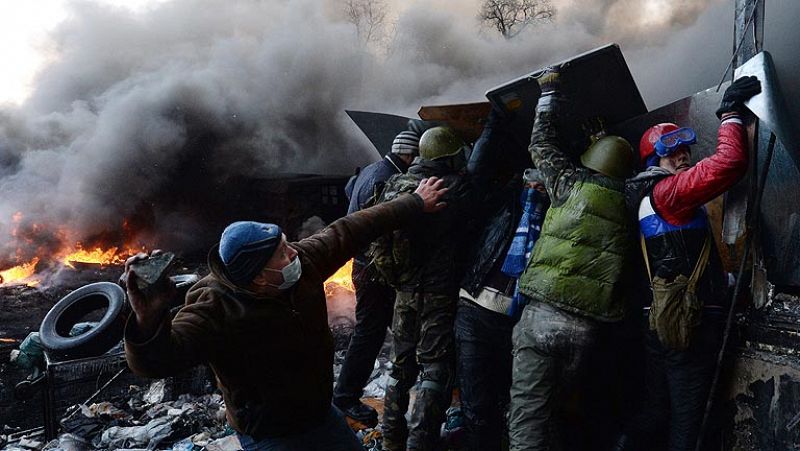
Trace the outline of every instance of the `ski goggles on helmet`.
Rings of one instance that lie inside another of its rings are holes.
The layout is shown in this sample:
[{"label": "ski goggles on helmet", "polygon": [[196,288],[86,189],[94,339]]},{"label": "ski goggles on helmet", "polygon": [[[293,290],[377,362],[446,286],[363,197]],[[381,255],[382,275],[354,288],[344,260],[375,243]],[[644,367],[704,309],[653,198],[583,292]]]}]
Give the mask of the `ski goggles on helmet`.
[{"label": "ski goggles on helmet", "polygon": [[696,143],[696,134],[694,130],[688,127],[684,127],[662,135],[655,143],[654,146],[655,153],[660,157],[665,157],[671,155],[680,145],[690,145]]}]

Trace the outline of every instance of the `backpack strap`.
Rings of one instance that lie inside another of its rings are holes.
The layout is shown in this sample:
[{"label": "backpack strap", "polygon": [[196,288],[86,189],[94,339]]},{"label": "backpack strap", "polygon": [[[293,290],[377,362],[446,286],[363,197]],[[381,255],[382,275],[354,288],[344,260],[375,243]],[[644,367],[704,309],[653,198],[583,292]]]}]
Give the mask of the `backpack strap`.
[{"label": "backpack strap", "polygon": [[[709,232],[706,237],[701,253],[690,277],[688,283],[688,288],[693,292],[697,283],[697,282],[702,275],[707,264],[710,254],[711,241],[710,232]],[[640,232],[640,244],[646,266],[649,279],[652,281],[652,275],[644,237]]]},{"label": "backpack strap", "polygon": [[687,289],[693,292],[699,279],[702,275],[707,265],[709,259],[711,238],[710,231],[707,235],[700,255],[692,273],[689,279]]},{"label": "backpack strap", "polygon": [[645,240],[644,236],[640,232],[640,244],[642,251],[647,270],[649,280],[652,282],[652,276],[650,267],[649,260],[646,248]]}]

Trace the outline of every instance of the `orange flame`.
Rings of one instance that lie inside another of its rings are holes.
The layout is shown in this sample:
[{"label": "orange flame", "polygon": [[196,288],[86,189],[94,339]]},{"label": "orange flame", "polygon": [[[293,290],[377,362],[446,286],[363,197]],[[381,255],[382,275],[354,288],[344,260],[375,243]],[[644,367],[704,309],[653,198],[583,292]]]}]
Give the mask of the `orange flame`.
[{"label": "orange flame", "polygon": [[353,261],[352,259],[347,262],[325,281],[324,285],[325,287],[326,296],[331,296],[336,289],[343,289],[352,293],[355,291],[352,281],[352,267]]},{"label": "orange flame", "polygon": [[[75,269],[75,263],[103,265],[118,265],[124,263],[127,257],[143,251],[144,247],[138,248],[127,241],[123,246],[119,243],[109,244],[103,244],[99,242],[93,242],[91,246],[84,247],[83,243],[78,242],[73,246],[65,246],[57,252],[53,252],[44,246],[37,246],[35,236],[41,233],[64,242],[71,235],[66,227],[59,227],[55,231],[49,230],[40,224],[32,223],[22,225],[23,216],[22,212],[17,212],[12,215],[11,219],[15,226],[11,231],[11,236],[20,241],[23,246],[17,249],[14,263],[27,262],[0,272],[0,286],[10,284],[24,283],[30,286],[36,285],[40,282],[31,278],[36,272],[36,266],[40,261],[45,263],[49,267],[51,263],[58,262],[70,268]],[[122,225],[127,237],[129,224],[124,220]],[[22,249],[27,246],[27,252]]]},{"label": "orange flame", "polygon": [[55,259],[67,266],[74,269],[74,263],[84,263],[102,265],[114,265],[123,264],[128,257],[144,251],[144,247],[137,248],[131,245],[119,246],[110,245],[106,247],[98,245],[84,248],[83,243],[79,242],[71,247],[65,247],[55,255]]},{"label": "orange flame", "polygon": [[118,252],[118,247],[112,247],[105,249],[98,247],[91,249],[83,249],[79,242],[73,250],[67,250],[65,256],[60,259],[67,266],[74,268],[73,263],[90,263],[103,265],[114,264],[123,263],[126,257]]},{"label": "orange flame", "polygon": [[[47,261],[58,261],[70,268],[75,269],[75,263],[84,263],[102,265],[118,265],[124,263],[128,257],[144,250],[140,249],[130,248],[121,250],[115,246],[104,249],[100,246],[85,250],[79,242],[72,248],[63,249]],[[24,283],[29,286],[36,286],[40,281],[32,278],[36,271],[36,267],[41,258],[35,256],[31,261],[0,272],[0,286]]]},{"label": "orange flame", "polygon": [[6,270],[0,271],[0,285],[8,285],[25,283],[29,285],[34,285],[39,282],[35,280],[29,280],[35,272],[36,266],[39,262],[39,258],[35,258],[27,263],[10,268]]}]

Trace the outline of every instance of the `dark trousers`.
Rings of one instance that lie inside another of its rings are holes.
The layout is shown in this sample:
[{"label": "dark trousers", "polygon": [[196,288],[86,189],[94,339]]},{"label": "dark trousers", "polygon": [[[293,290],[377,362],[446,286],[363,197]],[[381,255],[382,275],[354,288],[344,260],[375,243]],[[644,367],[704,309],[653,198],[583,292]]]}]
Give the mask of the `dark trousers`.
[{"label": "dark trousers", "polygon": [[486,309],[466,300],[461,300],[457,311],[455,330],[457,354],[457,372],[459,381],[461,405],[467,432],[466,448],[470,450],[500,450],[504,431],[505,411],[509,402],[509,390],[511,383],[512,357],[512,332],[514,324],[512,318],[506,315]]},{"label": "dark trousers", "polygon": [[375,360],[385,340],[387,328],[391,325],[395,295],[394,289],[381,283],[370,279],[363,266],[354,262],[353,269],[353,282],[356,293],[356,323],[340,374],[335,385],[333,398],[334,404],[341,408],[347,408],[358,402],[363,393],[363,389],[372,373]]},{"label": "dark trousers", "polygon": [[654,437],[669,430],[667,436],[670,451],[687,450],[694,450],[701,425],[721,343],[724,326],[719,319],[704,316],[703,320],[696,330],[688,349],[680,351],[665,348],[659,340],[655,332],[648,329],[645,333],[646,363],[646,392],[643,411],[633,419],[627,433],[634,444],[633,449],[650,449]]}]

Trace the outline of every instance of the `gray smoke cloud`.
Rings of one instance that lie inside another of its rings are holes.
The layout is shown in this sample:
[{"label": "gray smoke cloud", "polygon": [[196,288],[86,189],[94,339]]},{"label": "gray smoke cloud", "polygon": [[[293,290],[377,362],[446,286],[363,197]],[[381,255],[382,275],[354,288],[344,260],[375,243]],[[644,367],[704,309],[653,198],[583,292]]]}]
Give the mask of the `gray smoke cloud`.
[{"label": "gray smoke cloud", "polygon": [[692,25],[711,6],[723,4],[720,0],[597,0],[590,1],[571,0],[563,0],[558,3],[563,21],[577,22],[593,35],[604,37],[612,37],[617,40],[630,40],[642,45],[657,45],[666,41],[664,34],[683,29]]},{"label": "gray smoke cloud", "polygon": [[[554,23],[529,28],[512,40],[504,40],[476,22],[477,2],[392,2],[387,45],[378,49],[361,45],[353,26],[342,19],[337,0],[256,1],[174,0],[138,13],[85,2],[72,4],[70,17],[53,33],[50,50],[54,61],[39,73],[32,94],[23,105],[0,108],[0,265],[29,257],[33,252],[100,236],[118,236],[125,220],[146,245],[188,246],[195,240],[207,199],[228,196],[233,203],[242,180],[282,173],[346,174],[377,156],[344,113],[344,109],[362,109],[413,116],[420,105],[483,100],[485,90],[546,65],[610,42],[619,42],[649,108],[715,85],[730,55],[733,13],[731,2],[707,1],[561,0]],[[662,5],[655,12],[642,5]]]}]

